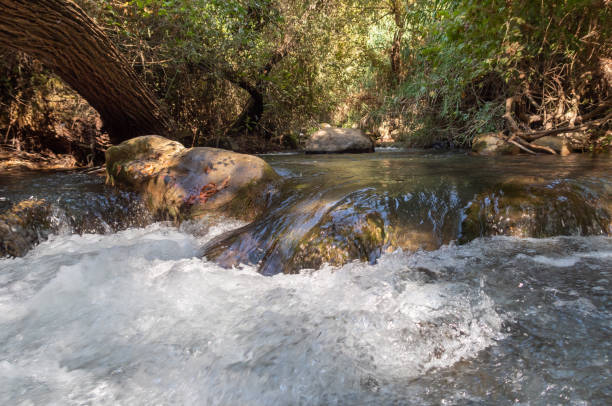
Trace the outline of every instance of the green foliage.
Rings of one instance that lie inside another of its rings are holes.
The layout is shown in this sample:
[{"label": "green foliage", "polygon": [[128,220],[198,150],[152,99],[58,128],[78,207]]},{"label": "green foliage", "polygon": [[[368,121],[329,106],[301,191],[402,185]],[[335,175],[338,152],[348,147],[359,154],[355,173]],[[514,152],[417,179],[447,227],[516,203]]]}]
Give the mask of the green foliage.
[{"label": "green foliage", "polygon": [[[535,125],[558,126],[568,122],[573,114],[587,113],[609,96],[597,64],[601,58],[612,58],[610,3],[603,0],[479,0],[77,0],[87,13],[96,18],[175,120],[177,136],[186,144],[203,144],[242,148],[240,142],[251,137],[255,148],[270,148],[258,140],[264,139],[283,147],[299,145],[295,134],[306,133],[323,121],[342,126],[359,125],[376,133],[383,126],[397,139],[423,146],[440,141],[466,146],[475,134],[503,130],[504,100],[512,95],[520,98],[519,109],[527,115],[546,117]],[[263,106],[249,115],[247,108],[255,100]],[[241,133],[230,132],[242,118]],[[0,78],[0,90],[8,86]],[[29,81],[31,87],[43,86]]]},{"label": "green foliage", "polygon": [[244,129],[248,132],[282,137],[328,117],[330,112],[355,89],[364,66],[366,34],[371,17],[363,14],[364,1],[314,0],[134,0],[125,2],[108,0],[102,2],[80,1],[86,9],[112,30],[113,36],[134,66],[157,93],[181,127],[180,131],[189,142],[204,143],[218,143],[246,105],[252,92],[262,94],[265,111],[261,120],[248,119]]},{"label": "green foliage", "polygon": [[[537,108],[529,104],[525,109],[546,116],[560,116],[550,125],[561,125],[564,119],[557,111],[588,110],[598,101],[606,97],[593,74],[599,57],[610,57],[611,7],[599,1],[575,0],[534,2],[529,0],[435,1],[405,0],[397,18],[398,10],[389,11],[395,14],[395,33],[403,33],[402,45],[403,71],[395,74],[399,80],[385,80],[386,87],[380,88],[380,81],[369,79],[363,82],[365,87],[385,94],[369,110],[369,125],[373,128],[388,120],[400,121],[406,141],[418,144],[444,138],[456,144],[467,144],[475,134],[503,129],[504,101],[506,97],[530,93],[542,105]],[[382,27],[389,27],[389,21],[382,20],[369,31],[373,39],[367,44],[374,49],[380,42]],[[571,96],[582,101],[578,102],[560,104]],[[389,68],[380,75],[388,76]]]}]

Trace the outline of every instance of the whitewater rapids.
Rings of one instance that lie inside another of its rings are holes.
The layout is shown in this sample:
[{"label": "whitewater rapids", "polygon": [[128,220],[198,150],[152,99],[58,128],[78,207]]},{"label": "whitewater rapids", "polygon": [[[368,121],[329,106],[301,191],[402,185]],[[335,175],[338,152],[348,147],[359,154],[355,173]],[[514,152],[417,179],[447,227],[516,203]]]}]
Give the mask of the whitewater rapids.
[{"label": "whitewater rapids", "polygon": [[[478,240],[464,247],[445,246],[436,251],[386,254],[374,266],[358,263],[294,275],[262,276],[250,267],[226,270],[199,257],[201,246],[213,236],[241,225],[233,221],[209,226],[187,225],[178,229],[161,224],[104,235],[89,234],[53,236],[22,258],[0,260],[0,404],[120,404],[124,405],[171,404],[269,405],[274,404],[376,404],[487,401],[495,382],[480,381],[480,386],[471,384],[485,369],[506,368],[501,380],[510,379],[519,393],[525,384],[517,375],[524,358],[532,356],[500,349],[500,343],[512,339],[518,318],[517,305],[551,321],[548,309],[529,305],[529,295],[523,297],[523,304],[510,304],[515,291],[542,293],[521,270],[514,274],[497,266],[521,269],[524,263],[554,272],[582,264],[604,272],[612,257],[612,240],[602,237],[525,240],[498,238]],[[595,323],[610,329],[610,301],[594,303],[576,291],[570,297],[547,305],[584,318],[596,318]],[[606,362],[610,347],[605,341],[593,343],[591,366]],[[558,246],[566,244],[576,253],[558,258]],[[605,293],[608,281],[601,274],[595,284]],[[536,383],[554,389],[554,376]],[[515,394],[497,393],[499,400]],[[518,254],[530,252],[530,245],[539,255]]]}]

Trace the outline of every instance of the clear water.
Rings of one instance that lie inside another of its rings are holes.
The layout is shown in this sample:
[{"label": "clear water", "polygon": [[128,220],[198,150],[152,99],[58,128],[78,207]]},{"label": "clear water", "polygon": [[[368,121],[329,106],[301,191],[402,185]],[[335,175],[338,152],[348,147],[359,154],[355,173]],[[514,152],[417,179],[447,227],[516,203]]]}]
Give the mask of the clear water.
[{"label": "clear water", "polygon": [[54,218],[52,223],[56,224],[55,231],[62,233],[108,233],[132,227],[139,227],[144,226],[152,222],[152,218],[141,203],[135,193],[116,189],[106,185],[104,176],[77,171],[29,171],[7,171],[0,173],[0,214],[9,209],[15,204],[28,199],[43,200],[52,205]]},{"label": "clear water", "polygon": [[[200,257],[202,246],[216,235],[245,225],[238,222],[211,218],[176,228],[161,223],[102,234],[65,234],[53,236],[21,258],[0,259],[0,405],[120,404],[125,405],[172,404],[250,405],[463,404],[610,404],[612,400],[611,370],[612,302],[612,238],[603,236],[524,239],[508,237],[480,238],[460,247],[450,243],[435,250],[384,254],[374,266],[355,261],[336,270],[328,266],[296,275],[261,276],[253,265],[226,270]],[[300,157],[269,157],[277,168],[294,171]],[[595,178],[609,175],[595,170],[584,174]],[[303,157],[306,170],[313,167]],[[520,167],[527,173],[529,162]]]},{"label": "clear water", "polygon": [[[510,235],[547,237],[561,235],[612,235],[612,159],[608,156],[573,155],[568,157],[542,156],[471,157],[457,153],[396,152],[392,151],[365,155],[278,155],[265,157],[278,172],[287,178],[274,205],[266,213],[247,227],[214,241],[204,249],[205,256],[227,266],[243,263],[257,265],[260,272],[270,276],[280,272],[294,273],[309,264],[301,260],[309,235],[328,235],[325,245],[348,246],[355,240],[355,230],[367,214],[379,219],[389,240],[380,250],[369,248],[361,255],[373,262],[386,248],[420,249],[433,250],[460,238],[467,207],[473,203],[476,195],[495,208],[498,219],[483,235],[495,235],[495,227],[503,228],[505,207],[497,207],[498,196],[505,194],[499,184],[520,182],[522,195],[538,195],[551,203],[538,208],[529,207],[529,198],[524,199],[521,216],[529,219],[540,213],[532,228],[547,231],[541,235],[525,231],[528,227],[514,227]],[[537,184],[535,192],[527,188]],[[347,224],[353,226],[347,234]],[[575,221],[584,215],[583,222]]]}]

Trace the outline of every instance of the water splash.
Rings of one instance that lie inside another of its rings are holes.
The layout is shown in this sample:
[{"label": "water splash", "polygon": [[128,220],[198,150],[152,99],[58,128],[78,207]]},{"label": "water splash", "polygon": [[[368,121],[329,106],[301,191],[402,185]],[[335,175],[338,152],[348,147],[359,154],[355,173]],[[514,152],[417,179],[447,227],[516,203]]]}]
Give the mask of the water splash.
[{"label": "water splash", "polygon": [[45,404],[71,399],[78,402],[138,404],[163,403],[263,404],[278,403],[320,404],[322,400],[374,398],[394,381],[417,378],[433,369],[445,368],[493,344],[502,324],[490,298],[479,287],[460,282],[430,280],[426,283],[410,275],[401,254],[391,255],[373,269],[355,262],[334,273],[329,267],[313,275],[264,277],[251,268],[226,270],[196,257],[202,240],[224,230],[220,224],[210,234],[198,237],[158,224],[143,229],[129,230],[110,235],[56,236],[34,249],[24,258],[0,260],[0,327],[0,374],[0,402],[10,404],[26,399]]},{"label": "water splash", "polygon": [[[105,235],[56,235],[21,258],[0,260],[0,404],[15,404],[23,401],[41,404],[89,403],[104,404],[386,404],[403,403],[438,404],[443,400],[487,400],[484,392],[503,401],[516,397],[534,400],[523,377],[508,375],[525,369],[524,363],[541,356],[539,370],[554,372],[560,359],[564,359],[565,376],[544,375],[535,386],[556,396],[563,387],[572,387],[572,393],[601,395],[605,383],[593,378],[585,389],[583,377],[601,373],[610,347],[605,332],[610,321],[609,294],[596,288],[609,282],[609,258],[592,254],[611,251],[612,240],[601,237],[531,240],[504,238],[479,240],[462,247],[449,246],[430,252],[384,254],[375,266],[352,262],[339,269],[326,266],[318,272],[264,277],[248,266],[228,270],[197,258],[202,242],[241,224],[208,223],[187,225],[183,231],[162,224]],[[565,337],[567,347],[582,351],[580,341],[589,332],[589,356],[555,354],[556,337]],[[539,255],[552,257],[560,252],[578,260],[572,269],[532,260]],[[573,272],[581,267],[591,269],[590,282],[576,288]],[[544,351],[537,342],[544,333],[552,348]],[[583,328],[566,329],[574,321],[582,320]],[[534,252],[533,259],[516,254]],[[537,268],[527,272],[526,262]],[[493,375],[482,383],[482,374]]]}]

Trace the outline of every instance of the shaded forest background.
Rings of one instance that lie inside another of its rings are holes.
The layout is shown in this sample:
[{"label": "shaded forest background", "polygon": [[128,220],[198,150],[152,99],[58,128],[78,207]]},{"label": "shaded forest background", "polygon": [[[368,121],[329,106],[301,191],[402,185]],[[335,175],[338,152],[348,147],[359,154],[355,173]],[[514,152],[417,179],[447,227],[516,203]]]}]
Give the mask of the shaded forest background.
[{"label": "shaded forest background", "polygon": [[[612,0],[480,0],[382,0],[305,0],[161,0],[105,1],[77,0],[78,5],[94,19],[156,97],[171,120],[171,135],[186,145],[216,146],[246,152],[296,148],[322,121],[341,126],[358,126],[379,140],[413,146],[466,147],[477,134],[496,131],[537,131],[579,127],[588,149],[606,148],[612,141],[610,126],[612,103]],[[86,101],[36,59],[17,51],[0,48],[0,144],[4,150],[23,153],[69,154],[81,165],[99,163],[110,140],[98,115]]]}]

